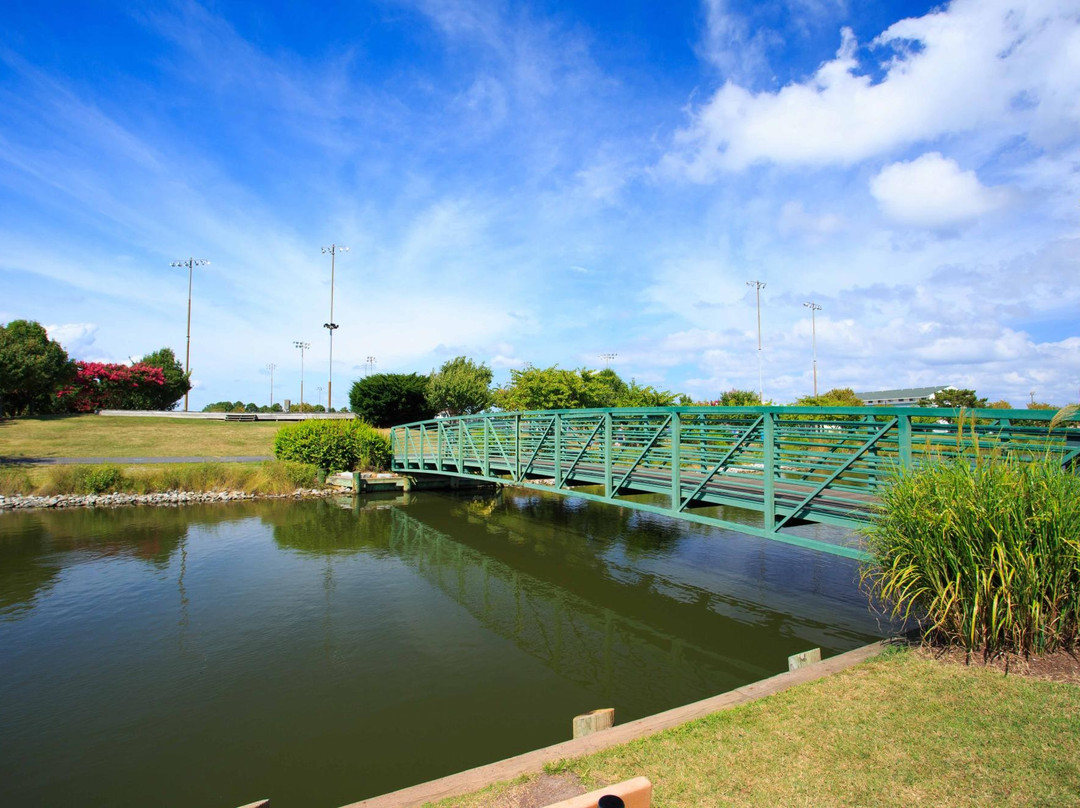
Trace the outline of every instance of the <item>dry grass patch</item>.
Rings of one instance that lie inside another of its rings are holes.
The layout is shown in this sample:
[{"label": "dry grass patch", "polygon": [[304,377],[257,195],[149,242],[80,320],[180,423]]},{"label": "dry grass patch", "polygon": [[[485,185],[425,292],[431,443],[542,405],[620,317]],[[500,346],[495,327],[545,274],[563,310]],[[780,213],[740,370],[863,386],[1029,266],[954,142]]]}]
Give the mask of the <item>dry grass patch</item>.
[{"label": "dry grass patch", "polygon": [[[569,772],[579,776],[588,790],[643,774],[653,780],[655,808],[698,808],[702,806],[909,806],[914,804],[964,806],[1080,806],[1080,686],[1008,676],[986,668],[945,665],[919,654],[900,650],[836,675],[600,753],[549,767],[549,773]],[[439,802],[443,808],[482,808],[498,791]]]}]

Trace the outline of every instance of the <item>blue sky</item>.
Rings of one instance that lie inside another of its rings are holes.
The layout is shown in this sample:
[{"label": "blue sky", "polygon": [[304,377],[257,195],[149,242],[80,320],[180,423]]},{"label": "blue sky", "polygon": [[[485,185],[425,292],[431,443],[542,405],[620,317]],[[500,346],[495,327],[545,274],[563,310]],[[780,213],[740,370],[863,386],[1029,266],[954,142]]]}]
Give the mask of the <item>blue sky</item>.
[{"label": "blue sky", "polygon": [[812,392],[810,300],[815,302],[819,387],[885,388],[953,383],[1012,403],[1077,401],[1080,372],[1080,1],[957,0],[941,5],[830,0],[577,3],[428,0],[286,3],[86,3],[10,1],[0,6],[0,318],[40,320],[75,358],[124,362],[165,345],[184,355],[188,277],[169,263],[192,256],[212,261],[195,274],[192,325],[193,409],[220,399],[267,402],[274,362],[274,400],[299,398],[300,356],[292,341],[307,340],[305,398],[312,400],[328,378],[330,263],[321,246],[344,243],[335,277],[334,404],[341,407],[370,355],[382,371],[425,373],[459,353],[487,362],[500,382],[524,364],[599,367],[606,352],[620,375],[705,400],[758,385],[756,314],[751,280],[761,280],[765,396],[783,403]]}]

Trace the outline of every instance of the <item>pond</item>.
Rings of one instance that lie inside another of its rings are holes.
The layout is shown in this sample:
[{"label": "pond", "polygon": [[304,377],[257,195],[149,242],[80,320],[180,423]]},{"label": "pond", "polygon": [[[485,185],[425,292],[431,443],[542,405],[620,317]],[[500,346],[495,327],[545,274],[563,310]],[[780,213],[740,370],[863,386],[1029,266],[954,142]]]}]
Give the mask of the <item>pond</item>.
[{"label": "pond", "polygon": [[0,514],[0,777],[7,805],[82,805],[232,808],[266,796],[278,807],[330,808],[570,738],[573,715],[614,706],[618,724],[706,697],[786,670],[787,656],[817,646],[828,656],[874,640],[885,632],[858,589],[856,563],[709,527],[552,494],[507,489],[485,496],[431,493],[318,501],[269,501],[165,508],[83,509]]}]

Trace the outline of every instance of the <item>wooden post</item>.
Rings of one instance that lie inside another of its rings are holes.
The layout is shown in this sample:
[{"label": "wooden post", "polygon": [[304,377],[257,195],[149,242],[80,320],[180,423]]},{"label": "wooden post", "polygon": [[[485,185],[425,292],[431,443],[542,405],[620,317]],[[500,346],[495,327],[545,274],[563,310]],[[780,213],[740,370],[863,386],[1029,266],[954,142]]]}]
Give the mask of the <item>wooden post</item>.
[{"label": "wooden post", "polygon": [[800,668],[821,662],[821,652],[820,648],[816,648],[788,657],[789,671],[794,671]]},{"label": "wooden post", "polygon": [[585,714],[573,717],[573,738],[576,739],[600,731],[611,728],[614,724],[614,708],[604,708],[591,711]]}]

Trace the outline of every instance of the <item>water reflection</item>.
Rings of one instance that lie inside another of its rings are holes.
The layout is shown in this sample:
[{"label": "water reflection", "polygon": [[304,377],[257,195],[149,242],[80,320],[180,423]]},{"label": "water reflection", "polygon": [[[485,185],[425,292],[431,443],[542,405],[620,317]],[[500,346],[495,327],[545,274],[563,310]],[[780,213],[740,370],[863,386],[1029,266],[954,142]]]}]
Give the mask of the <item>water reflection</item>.
[{"label": "water reflection", "polygon": [[785,669],[787,655],[818,645],[828,654],[858,645],[879,633],[855,584],[854,563],[662,517],[555,495],[506,489],[491,497],[454,496],[429,493],[304,502],[279,501],[159,508],[0,514],[0,780],[12,805],[58,804],[74,792],[90,805],[238,805],[267,793],[277,806],[334,806],[565,739],[572,714],[614,705],[620,722],[696,700]]}]

